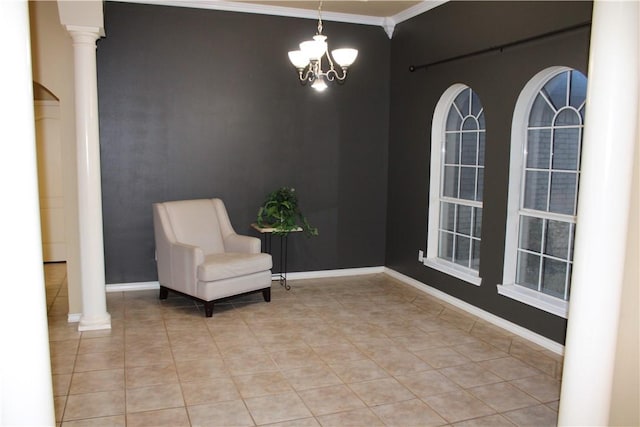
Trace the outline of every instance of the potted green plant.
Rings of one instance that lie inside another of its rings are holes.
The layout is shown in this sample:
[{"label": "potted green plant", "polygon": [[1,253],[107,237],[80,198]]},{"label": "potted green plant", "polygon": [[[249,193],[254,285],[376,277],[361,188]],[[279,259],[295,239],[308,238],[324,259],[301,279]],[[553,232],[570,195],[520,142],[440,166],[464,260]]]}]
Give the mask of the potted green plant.
[{"label": "potted green plant", "polygon": [[299,226],[305,234],[309,237],[318,235],[318,229],[310,225],[307,220],[298,207],[298,200],[294,188],[282,187],[268,194],[264,204],[258,209],[257,222],[258,226],[274,228],[277,235],[287,235],[290,231],[297,230]]}]

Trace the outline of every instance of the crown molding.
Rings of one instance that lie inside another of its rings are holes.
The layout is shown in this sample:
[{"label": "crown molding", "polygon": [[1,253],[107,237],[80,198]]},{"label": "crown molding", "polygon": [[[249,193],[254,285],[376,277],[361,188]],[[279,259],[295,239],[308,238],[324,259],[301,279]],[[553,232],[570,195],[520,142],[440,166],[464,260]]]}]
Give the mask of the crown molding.
[{"label": "crown molding", "polygon": [[394,22],[396,24],[400,23],[421,14],[437,7],[451,0],[425,0],[420,3],[405,10],[391,17],[390,17]]},{"label": "crown molding", "polygon": [[[310,19],[317,20],[318,16],[317,10],[294,8],[279,6],[264,5],[251,3],[220,0],[115,0],[120,2],[133,3],[192,8],[238,12]],[[329,21],[381,26],[384,18],[371,16],[332,12],[328,11],[322,11],[322,17],[323,21]]]},{"label": "crown molding", "polygon": [[[191,8],[195,8],[270,15],[277,16],[291,17],[316,20],[319,14],[316,10],[264,5],[251,3],[220,0],[114,0],[120,2]],[[322,20],[328,21],[377,26],[382,27],[391,39],[395,25],[434,8],[450,0],[424,0],[423,2],[393,16],[383,17],[322,11]]]}]

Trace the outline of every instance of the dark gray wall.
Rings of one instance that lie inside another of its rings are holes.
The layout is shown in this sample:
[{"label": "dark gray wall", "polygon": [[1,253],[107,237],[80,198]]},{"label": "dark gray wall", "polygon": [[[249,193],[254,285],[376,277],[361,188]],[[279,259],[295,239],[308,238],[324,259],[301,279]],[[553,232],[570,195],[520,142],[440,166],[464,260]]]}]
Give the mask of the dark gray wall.
[{"label": "dark gray wall", "polygon": [[[591,2],[459,2],[455,0],[398,25],[391,43],[380,27],[325,22],[330,47],[352,45],[361,51],[347,84],[320,94],[298,84],[285,53],[315,33],[316,22],[311,20],[172,7],[107,2],[104,7],[107,36],[98,43],[98,70],[106,272],[108,283],[156,280],[150,203],[157,201],[201,197],[223,197],[237,231],[246,234],[266,193],[286,184],[298,190],[303,210],[321,235],[310,240],[298,235],[290,239],[290,271],[300,271],[385,265],[463,300],[562,343],[566,327],[565,320],[501,296],[496,291],[503,267],[510,129],[513,108],[520,90],[533,75],[551,65],[566,65],[586,73],[589,29],[585,29],[409,74],[408,67],[538,35],[590,20]],[[481,268],[482,287],[475,287],[421,265],[417,260],[417,250],[426,249],[431,121],[436,103],[444,90],[454,83],[466,83],[478,93],[486,109],[487,137]]]},{"label": "dark gray wall", "polygon": [[317,21],[311,20],[173,7],[107,2],[105,6],[106,37],[98,43],[98,77],[106,273],[107,284],[156,280],[151,204],[157,201],[193,198],[222,197],[238,233],[247,233],[266,194],[283,185],[297,188],[302,209],[311,223],[319,228],[320,236],[309,239],[297,234],[289,239],[289,271],[301,271],[384,265],[385,240],[390,41],[380,27],[324,22],[330,48],[353,46],[361,52],[345,85],[331,88],[321,94],[298,83],[295,70],[288,61],[287,52],[315,34]]},{"label": "dark gray wall", "polygon": [[[554,65],[570,66],[586,74],[588,56],[589,28],[507,49],[502,52],[490,53],[410,73],[409,66],[427,63],[523,39],[591,20],[591,2],[464,2],[454,1],[398,25],[392,41],[390,130],[386,265],[391,268],[483,309],[563,344],[566,330],[566,320],[496,294],[496,286],[502,279],[510,149],[511,120],[517,97],[524,86],[537,72]],[[431,122],[436,105],[443,92],[454,83],[467,84],[478,94],[485,108],[486,124],[486,152],[480,274],[483,279],[482,286],[477,287],[426,267],[417,261],[418,249],[426,250],[427,230]]]}]

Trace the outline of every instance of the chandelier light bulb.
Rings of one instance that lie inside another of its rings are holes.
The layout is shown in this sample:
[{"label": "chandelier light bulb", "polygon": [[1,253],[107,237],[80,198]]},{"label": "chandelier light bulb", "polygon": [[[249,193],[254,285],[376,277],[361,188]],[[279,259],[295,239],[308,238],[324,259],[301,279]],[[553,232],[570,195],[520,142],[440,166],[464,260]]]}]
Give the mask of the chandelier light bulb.
[{"label": "chandelier light bulb", "polygon": [[291,51],[288,53],[291,63],[298,69],[304,69],[309,63],[310,62],[308,57],[301,50],[297,50],[295,51]]},{"label": "chandelier light bulb", "polygon": [[314,82],[311,86],[311,87],[320,92],[324,91],[328,86],[327,85],[323,77],[319,76]]},{"label": "chandelier light bulb", "polygon": [[357,58],[358,52],[356,49],[346,48],[336,49],[331,52],[333,57],[338,64],[343,68],[349,67],[355,60]]},{"label": "chandelier light bulb", "polygon": [[311,60],[318,60],[324,55],[327,50],[326,36],[318,35],[313,37],[313,40],[305,41],[300,44],[300,50]]}]

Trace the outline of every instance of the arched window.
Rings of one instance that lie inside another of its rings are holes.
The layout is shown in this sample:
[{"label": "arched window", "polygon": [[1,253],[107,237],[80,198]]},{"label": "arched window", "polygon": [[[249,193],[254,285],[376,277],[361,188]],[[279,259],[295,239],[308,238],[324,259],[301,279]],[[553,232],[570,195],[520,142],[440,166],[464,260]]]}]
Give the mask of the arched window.
[{"label": "arched window", "polygon": [[586,88],[587,78],[578,71],[566,68],[554,67],[537,75],[523,91],[518,101],[513,123],[509,202],[503,283],[499,288],[500,293],[530,304],[563,317],[567,317],[567,303],[569,299],[573,252],[573,244],[577,219],[576,215],[582,141],[585,112]]},{"label": "arched window", "polygon": [[470,88],[461,84],[457,84],[446,90],[435,109],[432,131],[429,221],[428,230],[427,256],[423,261],[425,265],[445,272],[479,286],[481,280],[479,276],[484,166],[485,124],[483,107],[477,94]]}]

